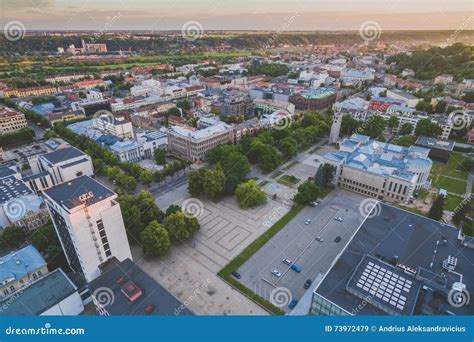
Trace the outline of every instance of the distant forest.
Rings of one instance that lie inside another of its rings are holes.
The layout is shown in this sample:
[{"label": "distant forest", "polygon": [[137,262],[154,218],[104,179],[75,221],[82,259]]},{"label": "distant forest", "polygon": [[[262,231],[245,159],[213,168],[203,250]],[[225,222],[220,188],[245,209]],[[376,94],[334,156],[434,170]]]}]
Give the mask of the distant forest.
[{"label": "distant forest", "polygon": [[[185,50],[189,48],[196,50],[227,48],[228,49],[260,49],[267,45],[272,37],[275,45],[285,44],[294,45],[323,44],[349,44],[361,41],[357,32],[352,31],[328,32],[287,32],[279,34],[268,32],[213,32],[205,32],[201,38],[194,41],[187,41],[182,38],[179,32],[143,33],[138,32],[121,36],[117,33],[110,32],[94,42],[106,44],[109,51],[128,50],[145,53],[166,53],[172,50]],[[21,40],[12,42],[5,39],[2,34],[0,38],[0,54],[47,54],[61,47],[67,48],[71,43],[80,48],[82,37],[86,42],[95,36],[92,31],[89,35],[83,32],[74,37],[47,35],[40,34],[32,35],[27,35]],[[411,42],[427,41],[437,43],[447,42],[451,43],[460,42],[467,44],[474,44],[474,31],[384,31],[379,41],[388,42],[400,41]]]}]

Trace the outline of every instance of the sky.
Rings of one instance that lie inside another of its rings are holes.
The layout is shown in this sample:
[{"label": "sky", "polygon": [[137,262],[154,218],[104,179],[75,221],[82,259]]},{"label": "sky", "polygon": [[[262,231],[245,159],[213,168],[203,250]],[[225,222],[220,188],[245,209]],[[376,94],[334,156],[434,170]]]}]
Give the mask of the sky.
[{"label": "sky", "polygon": [[375,21],[384,30],[393,30],[474,29],[474,0],[468,0],[240,0],[78,0],[0,0],[0,16],[2,27],[12,21],[19,21],[29,30],[180,30],[189,22],[197,22],[204,30],[358,30],[364,22]]}]

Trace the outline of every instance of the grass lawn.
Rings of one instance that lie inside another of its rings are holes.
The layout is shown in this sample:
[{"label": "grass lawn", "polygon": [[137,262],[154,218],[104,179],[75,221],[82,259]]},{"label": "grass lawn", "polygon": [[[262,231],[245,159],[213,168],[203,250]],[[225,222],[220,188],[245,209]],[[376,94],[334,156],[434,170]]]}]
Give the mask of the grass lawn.
[{"label": "grass lawn", "polygon": [[266,300],[259,296],[232,277],[231,273],[237,270],[241,266],[250,258],[264,245],[273,237],[305,207],[304,205],[298,205],[293,208],[269,229],[246,248],[235,258],[228,263],[217,275],[223,279],[231,285],[236,288],[245,295],[259,304],[270,312],[276,315],[284,315],[283,311]]},{"label": "grass lawn", "polygon": [[298,164],[298,161],[293,161],[285,167],[284,170],[287,171],[292,167],[297,164]]},{"label": "grass lawn", "polygon": [[285,172],[281,171],[277,171],[271,175],[271,178],[275,178],[274,179],[283,174]]},{"label": "grass lawn", "polygon": [[462,203],[463,199],[463,197],[449,194],[448,195],[445,199],[445,204],[444,209],[452,212]]},{"label": "grass lawn", "polygon": [[445,175],[465,180],[467,180],[468,172],[464,171],[460,171],[456,169],[459,164],[463,161],[471,158],[467,157],[463,157],[458,153],[451,153],[451,156],[449,160],[447,165],[438,162],[434,162],[431,173],[432,173],[433,179],[438,175]]},{"label": "grass lawn", "polygon": [[439,177],[434,184],[438,189],[444,189],[448,191],[449,192],[458,194],[463,195],[465,192],[467,183],[464,181],[454,179],[445,177],[443,176],[439,176]]},{"label": "grass lawn", "polygon": [[279,180],[278,178],[277,182],[286,186],[292,187],[298,183],[299,181],[300,183],[300,179],[292,175],[283,175]]}]

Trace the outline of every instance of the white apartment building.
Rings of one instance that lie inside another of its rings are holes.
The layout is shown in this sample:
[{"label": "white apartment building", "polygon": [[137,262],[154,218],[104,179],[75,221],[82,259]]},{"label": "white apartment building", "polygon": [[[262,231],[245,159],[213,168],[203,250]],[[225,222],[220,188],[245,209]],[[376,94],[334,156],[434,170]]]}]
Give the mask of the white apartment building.
[{"label": "white apartment building", "polygon": [[107,133],[111,134],[120,138],[129,139],[134,139],[134,133],[132,123],[128,121],[123,118],[113,118],[113,120],[111,116],[104,117],[100,117],[95,120],[97,129]]},{"label": "white apartment building", "polygon": [[[28,160],[31,169],[34,175],[38,175],[38,177],[30,177],[29,180],[35,183],[30,185],[35,192],[73,179],[82,175],[93,176],[94,171],[91,157],[85,153],[74,147],[70,146],[70,147],[61,148],[49,153],[44,154],[37,157],[33,157]],[[51,185],[48,180],[53,180]],[[47,177],[46,173],[51,176]]]},{"label": "white apartment building", "polygon": [[118,195],[88,176],[83,176],[50,188],[43,193],[47,206],[70,268],[77,274],[83,276],[88,283],[100,275],[99,266],[107,260],[114,257],[121,261],[132,257],[124,225],[120,206],[117,200]]}]

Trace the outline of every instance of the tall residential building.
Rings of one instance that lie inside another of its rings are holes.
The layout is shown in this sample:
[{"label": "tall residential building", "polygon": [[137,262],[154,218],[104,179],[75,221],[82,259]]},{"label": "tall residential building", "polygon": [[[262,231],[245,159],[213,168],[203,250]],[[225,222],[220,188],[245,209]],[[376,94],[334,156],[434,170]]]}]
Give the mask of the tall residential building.
[{"label": "tall residential building", "polygon": [[43,192],[47,206],[68,262],[72,270],[79,275],[83,276],[88,283],[100,275],[99,266],[110,258],[115,257],[120,261],[132,257],[122,217],[120,206],[117,200],[117,194],[113,192],[97,181],[85,175],[53,187]]},{"label": "tall residential building", "polygon": [[13,109],[5,107],[0,107],[0,134],[12,133],[21,129],[27,127],[27,122],[24,114],[23,113]]}]

